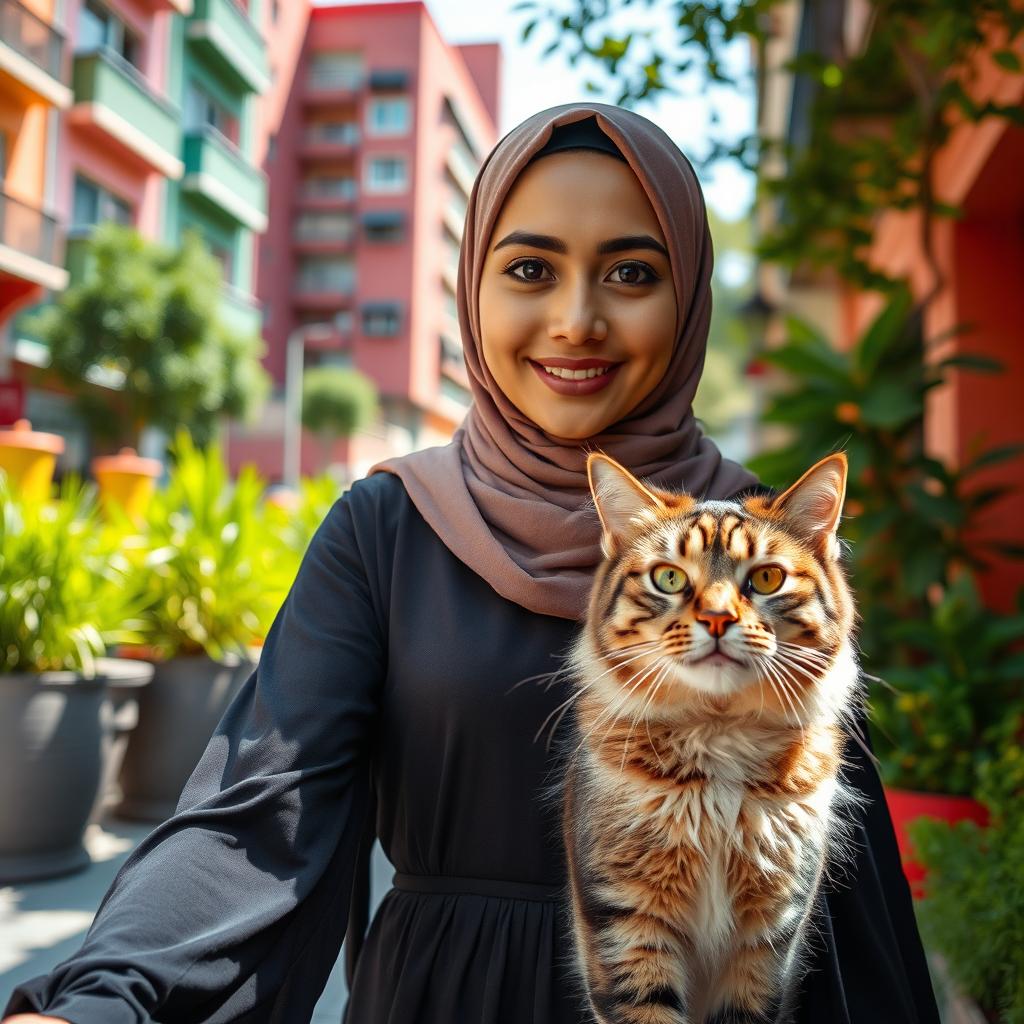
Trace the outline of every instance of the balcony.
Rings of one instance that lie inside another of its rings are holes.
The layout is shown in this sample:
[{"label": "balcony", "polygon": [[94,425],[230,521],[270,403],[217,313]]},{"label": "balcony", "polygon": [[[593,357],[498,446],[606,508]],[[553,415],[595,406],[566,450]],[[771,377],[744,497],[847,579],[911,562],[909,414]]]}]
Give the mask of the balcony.
[{"label": "balcony", "polygon": [[234,0],[195,0],[193,13],[188,22],[186,33],[194,48],[235,81],[243,89],[263,94],[269,86],[270,80],[265,40],[250,18],[248,12]]},{"label": "balcony", "polygon": [[223,289],[219,306],[219,314],[224,325],[233,331],[245,336],[260,335],[262,330],[262,309],[257,299],[226,283]]},{"label": "balcony", "polygon": [[267,182],[264,174],[248,162],[237,148],[212,127],[207,126],[198,131],[187,134],[184,141],[184,176],[182,180],[182,189],[208,202],[246,228],[263,233],[267,224]]},{"label": "balcony", "polygon": [[479,166],[468,150],[460,143],[456,142],[451,145],[446,156],[446,165],[452,176],[467,197],[471,194],[475,179]]},{"label": "balcony", "polygon": [[293,306],[303,310],[330,310],[334,311],[348,307],[355,292],[355,279],[322,274],[299,274],[295,279],[292,292]]},{"label": "balcony", "polygon": [[304,98],[307,104],[314,105],[354,104],[366,86],[366,79],[364,74],[343,68],[332,69],[325,68],[310,71],[305,81]]},{"label": "balcony", "polygon": [[357,150],[360,137],[358,127],[355,123],[312,125],[303,135],[300,153],[304,159],[343,159],[353,156]]},{"label": "balcony", "polygon": [[350,209],[356,205],[358,198],[358,185],[355,179],[309,178],[301,183],[298,195],[298,203],[305,209],[331,211]]},{"label": "balcony", "polygon": [[63,258],[62,241],[56,219],[0,189],[0,272],[55,291],[65,289],[68,279],[68,272],[61,264]]},{"label": "balcony", "polygon": [[193,12],[193,0],[144,0],[145,5],[150,10],[156,13],[166,12],[179,14],[183,16],[188,17]]},{"label": "balcony", "polygon": [[108,144],[113,143],[120,155],[173,179],[181,178],[184,165],[178,155],[180,151],[180,116],[178,108],[153,89],[141,73],[114,51],[105,48],[76,56],[73,71],[74,104],[68,115],[69,122]]},{"label": "balcony", "polygon": [[65,79],[64,62],[65,39],[63,35],[51,25],[41,19],[17,0],[0,0],[0,72],[5,72],[26,91],[26,99],[41,99],[61,109],[69,107],[73,98]]}]

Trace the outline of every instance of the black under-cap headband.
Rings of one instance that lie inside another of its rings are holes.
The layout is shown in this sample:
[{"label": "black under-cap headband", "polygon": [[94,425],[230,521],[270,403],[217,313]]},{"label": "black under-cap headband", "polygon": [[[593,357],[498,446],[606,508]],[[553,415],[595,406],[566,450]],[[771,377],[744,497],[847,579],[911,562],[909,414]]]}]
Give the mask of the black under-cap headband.
[{"label": "black under-cap headband", "polygon": [[627,162],[624,156],[615,144],[599,127],[595,117],[591,117],[555,127],[549,140],[531,159],[531,163],[545,156],[560,152],[583,149],[599,151],[615,157],[623,162]]}]

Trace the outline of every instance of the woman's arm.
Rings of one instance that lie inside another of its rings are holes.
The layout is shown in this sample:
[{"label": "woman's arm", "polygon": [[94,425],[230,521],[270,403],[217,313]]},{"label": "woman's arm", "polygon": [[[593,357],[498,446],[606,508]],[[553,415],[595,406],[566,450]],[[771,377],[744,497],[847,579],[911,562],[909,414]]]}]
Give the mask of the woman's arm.
[{"label": "woman's arm", "polygon": [[350,493],[336,504],[312,541],[297,578],[267,638],[260,664],[226,713],[184,791],[176,813],[141,844],[115,878],[80,951],[48,975],[17,989],[6,1011],[68,1016],[77,1024],[127,1024],[148,1019],[239,1022],[270,1019],[275,1004],[289,1007],[280,1020],[308,1018],[337,956],[345,929],[354,862],[369,803],[369,757],[380,685],[385,669],[384,642],[356,536]]}]

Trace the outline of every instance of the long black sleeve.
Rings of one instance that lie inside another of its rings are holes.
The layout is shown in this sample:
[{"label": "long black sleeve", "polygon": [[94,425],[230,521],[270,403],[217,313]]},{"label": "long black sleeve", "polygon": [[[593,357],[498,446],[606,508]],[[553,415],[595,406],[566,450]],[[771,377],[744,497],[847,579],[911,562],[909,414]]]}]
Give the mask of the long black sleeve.
[{"label": "long black sleeve", "polygon": [[269,633],[260,664],[226,713],[182,795],[176,813],[141,844],[117,875],[79,952],[47,975],[18,988],[6,1012],[46,1012],[80,1024],[137,1024],[148,1021],[199,1022],[291,1022],[308,1019],[337,956],[345,930],[354,863],[369,804],[369,759],[386,659],[385,630],[365,572],[364,554],[353,522],[350,493],[337,502],[315,536],[295,582]]}]

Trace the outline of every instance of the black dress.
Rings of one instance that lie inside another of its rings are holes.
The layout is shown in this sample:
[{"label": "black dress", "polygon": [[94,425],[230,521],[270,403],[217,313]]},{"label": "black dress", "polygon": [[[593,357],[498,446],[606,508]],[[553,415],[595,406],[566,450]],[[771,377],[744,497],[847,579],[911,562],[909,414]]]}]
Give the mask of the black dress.
[{"label": "black dress", "polygon": [[[228,711],[181,798],[178,813],[141,844],[117,877],[79,954],[16,991],[6,1011],[47,1011],[81,1024],[308,1021],[349,925],[351,992],[347,1024],[575,1024],[589,1019],[564,967],[569,947],[557,893],[565,877],[556,819],[539,796],[550,781],[553,756],[535,735],[548,713],[566,698],[566,684],[514,683],[558,668],[577,627],[569,621],[532,613],[502,598],[449,551],[419,516],[398,478],[384,473],[359,482],[337,503],[314,538],[296,582],[267,639],[260,666]],[[939,1019],[876,772],[854,746],[855,783],[872,797],[851,878],[829,896],[799,1016],[807,1024],[932,1024]],[[365,935],[365,865],[374,830],[398,874]]]}]

